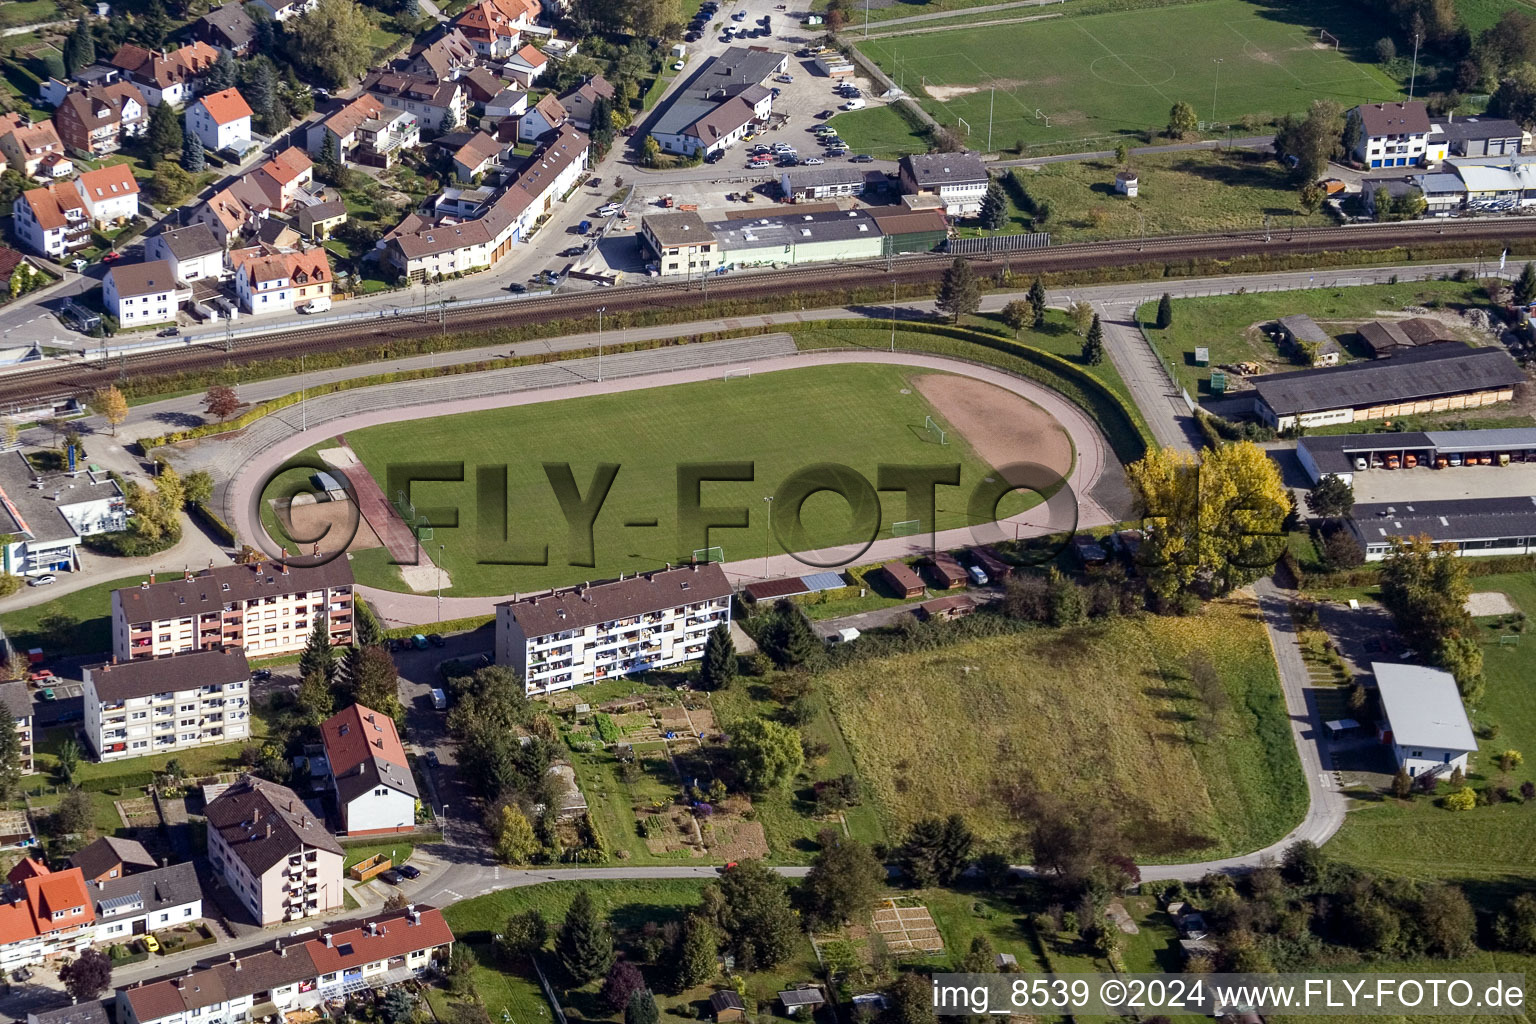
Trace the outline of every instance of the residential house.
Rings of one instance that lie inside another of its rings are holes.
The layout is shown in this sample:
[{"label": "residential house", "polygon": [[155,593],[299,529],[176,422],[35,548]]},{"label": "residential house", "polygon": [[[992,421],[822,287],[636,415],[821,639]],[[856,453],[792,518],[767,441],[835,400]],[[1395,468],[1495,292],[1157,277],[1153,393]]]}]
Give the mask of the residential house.
[{"label": "residential house", "polygon": [[423,46],[406,58],[398,70],[432,82],[442,82],[457,78],[474,67],[476,63],[476,50],[462,32],[455,28],[449,28],[436,40]]},{"label": "residential house", "polygon": [[394,722],[388,715],[354,703],[321,723],[321,736],[344,834],[351,836],[411,831],[414,827],[419,793]]},{"label": "residential house", "polygon": [[129,164],[116,164],[83,173],[74,182],[94,226],[101,228],[115,227],[137,216],[139,212],[139,187]]},{"label": "residential house", "polygon": [[163,229],[145,242],[145,257],[149,260],[163,260],[169,263],[176,279],[187,282],[203,279],[216,279],[223,275],[225,264],[226,248],[205,223],[196,223],[183,228]]},{"label": "residential house", "polygon": [[221,50],[228,50],[237,57],[246,56],[256,41],[256,25],[241,2],[230,2],[213,9],[193,22],[192,31],[194,37]]},{"label": "residential house", "polygon": [[159,864],[140,842],[130,839],[111,837],[101,837],[69,856],[70,865],[81,870],[87,885],[118,879],[133,873],[154,870]]},{"label": "residential house", "polygon": [[718,56],[709,59],[682,89],[676,90],[654,121],[650,133],[664,152],[687,155],[716,152],[734,144],[747,134],[755,121],[766,119],[772,111],[772,94],[766,82],[787,68],[789,54],[746,47],[730,47]]},{"label": "residential house", "polygon": [[681,211],[674,213],[647,215],[642,218],[641,238],[655,258],[661,276],[685,275],[692,276],[710,272],[724,263],[723,251],[712,231],[695,211]]},{"label": "residential house", "polygon": [[116,82],[67,93],[63,96],[53,117],[55,129],[63,145],[70,151],[88,158],[95,158],[118,152],[124,139],[138,137],[147,127],[148,107],[140,90],[130,82]]},{"label": "residential house", "polygon": [[25,1019],[27,1024],[111,1024],[101,1001],[89,1001],[85,1003],[68,1005],[48,1010],[39,1010],[28,1012]]},{"label": "residential house", "polygon": [[503,60],[514,54],[520,47],[524,31],[534,24],[540,13],[540,4],[535,0],[479,0],[454,19],[454,25],[470,43],[480,56],[494,60]]},{"label": "residential house", "polygon": [[268,251],[279,251],[298,248],[302,237],[290,221],[268,216],[257,220],[247,227],[247,248],[264,248]]},{"label": "residential house", "polygon": [[586,135],[568,126],[563,126],[552,136],[546,137],[543,145],[517,170],[514,180],[531,198],[536,216],[548,212],[556,201],[561,199],[574,188],[589,165],[590,141]]},{"label": "residential house", "polygon": [[0,971],[7,974],[20,968],[38,964],[51,957],[78,953],[89,947],[94,937],[95,916],[82,874],[76,867],[54,873],[41,861],[23,859],[13,866],[7,877],[10,884],[10,901],[0,904]]},{"label": "residential house", "polygon": [[[1414,183],[1422,194],[1426,204],[1425,213],[1429,216],[1447,216],[1465,207],[1468,199],[1468,189],[1459,175],[1453,172],[1423,173],[1414,177]],[[1374,213],[1374,197],[1369,197],[1369,212]]]},{"label": "residential house", "polygon": [[91,224],[89,214],[80,193],[70,183],[56,183],[44,187],[28,190],[13,201],[13,231],[19,243],[38,254],[57,259],[91,244]]},{"label": "residential house", "polygon": [[306,147],[311,156],[318,156],[328,149],[335,158],[344,165],[352,162],[352,154],[359,144],[358,129],[363,123],[379,116],[385,108],[376,97],[364,93],[320,121],[310,126],[306,136]]},{"label": "residential house", "polygon": [[[248,193],[260,193],[256,188],[244,189],[240,188],[243,178],[233,185],[216,193],[208,200],[196,206],[188,217],[189,224],[201,224],[207,227],[223,245],[230,245],[248,224],[264,216],[264,196],[251,197]],[[256,206],[252,205],[251,198],[257,198],[261,200]]]},{"label": "residential house", "polygon": [[467,89],[455,82],[436,82],[416,76],[393,71],[372,72],[363,82],[363,89],[386,106],[417,115],[422,128],[435,132],[440,132],[465,123],[468,108]]},{"label": "residential house", "polygon": [[570,122],[582,131],[590,133],[592,129],[591,117],[594,106],[599,99],[607,101],[611,105],[615,96],[615,89],[602,75],[597,74],[559,98]]},{"label": "residential house", "polygon": [[318,0],[249,0],[254,6],[264,11],[270,20],[277,22],[284,22],[307,13],[317,5]]},{"label": "residential house", "polygon": [[[204,649],[152,658],[135,658],[83,668],[85,734],[99,761],[108,761],[238,741],[250,737],[248,694],[250,671],[243,648]],[[202,630],[210,635],[221,628],[215,623]]]},{"label": "residential house", "polygon": [[12,719],[20,741],[20,752],[18,762],[22,775],[30,775],[35,771],[33,742],[33,702],[27,683],[22,681],[0,683],[0,708]]},{"label": "residential house", "polygon": [[107,63],[121,71],[126,79],[138,87],[150,107],[158,106],[163,102],[179,107],[190,101],[198,92],[198,79],[209,71],[218,58],[218,51],[208,43],[196,41],[172,51],[153,51],[134,44],[123,44]]},{"label": "residential house", "polygon": [[265,926],[331,912],[343,907],[342,869],[345,853],[320,818],[290,789],[248,774],[206,805],[208,855],[215,874],[226,884],[259,924]]},{"label": "residential house", "polygon": [[134,264],[116,263],[109,268],[102,285],[103,303],[107,311],[116,318],[124,329],[135,329],[158,324],[174,323],[180,305],[191,300],[191,290],[177,279],[170,263],[164,259]]},{"label": "residential house", "polygon": [[246,313],[261,314],[289,312],[314,300],[330,297],[333,279],[326,250],[318,247],[300,251],[272,251],[263,245],[254,249],[236,250],[231,253],[231,263],[235,270],[235,290],[241,307]]},{"label": "residential house", "polygon": [[249,176],[267,197],[272,209],[278,211],[289,210],[300,193],[313,179],[313,164],[308,155],[299,147],[291,146],[269,159],[250,172]]},{"label": "residential house", "polygon": [[54,178],[67,177],[73,173],[73,166],[65,155],[65,148],[51,120],[29,124],[21,114],[12,113],[0,117],[0,151],[9,167],[31,178]]},{"label": "residential house", "polygon": [[563,124],[568,120],[567,112],[559,100],[552,94],[546,94],[533,107],[526,110],[521,116],[519,122],[519,139],[523,141],[537,141]]},{"label": "residential house", "polygon": [[1384,720],[1379,729],[1382,742],[1390,744],[1398,767],[1414,778],[1425,773],[1442,777],[1459,768],[1464,774],[1469,768],[1468,756],[1478,749],[1455,678],[1443,670],[1407,664],[1371,663]]},{"label": "residential house", "polygon": [[508,88],[506,81],[484,67],[475,67],[459,75],[456,80],[467,88],[470,102],[476,109],[483,109],[484,104]]},{"label": "residential house", "polygon": [[470,182],[486,172],[498,159],[502,151],[501,145],[491,136],[483,132],[477,132],[454,153],[452,158],[456,177],[459,181]]},{"label": "residential house", "polygon": [[237,88],[230,88],[199,98],[188,106],[184,114],[186,131],[194,133],[207,149],[217,152],[250,142],[252,110]]},{"label": "residential house", "polygon": [[88,885],[88,893],[93,902],[96,920],[93,942],[100,944],[120,942],[135,936],[196,922],[203,917],[202,894],[195,865],[188,860]]},{"label": "residential house", "polygon": [[1284,343],[1294,351],[1305,353],[1309,366],[1326,366],[1337,365],[1342,357],[1342,348],[1334,338],[1321,329],[1308,314],[1292,314],[1278,319],[1279,331]]},{"label": "residential house", "polygon": [[139,586],[115,590],[112,597],[113,654],[117,659],[158,657],[167,654],[221,647],[239,647],[251,656],[296,653],[305,648],[315,617],[325,615],[333,645],[349,644],[352,631],[352,576],[346,558],[314,565],[300,559],[282,564],[263,562],[190,571],[157,583],[153,572]]},{"label": "residential house", "polygon": [[83,537],[122,530],[127,526],[127,513],[121,489],[111,475],[89,469],[83,474],[40,474],[20,450],[0,456],[0,534],[0,570],[12,575],[34,576],[76,569],[76,550]]},{"label": "residential house", "polygon": [[915,154],[902,157],[898,165],[898,177],[902,194],[906,196],[937,196],[949,217],[973,216],[979,211],[989,183],[988,172],[979,155],[968,151],[955,153]]},{"label": "residential house", "polygon": [[[439,909],[413,903],[400,910],[384,912],[369,918],[326,925],[320,934],[278,939],[156,980],[136,982],[116,990],[116,1018],[119,1024],[230,1024],[257,1019],[268,1005],[277,1016],[308,1015],[355,992],[390,988],[422,975],[449,956],[454,938]],[[39,1024],[105,1024],[96,1020],[39,1021]]]},{"label": "residential house", "polygon": [[542,595],[503,602],[496,606],[496,662],[514,668],[524,680],[527,696],[541,696],[595,681],[701,659],[709,631],[730,621],[732,588],[718,562],[645,572],[617,580],[579,586]]},{"label": "residential house", "polygon": [[1428,137],[1432,128],[1425,104],[1417,101],[1394,103],[1363,104],[1355,109],[1361,125],[1360,141],[1353,157],[1370,168],[1418,166],[1425,159]]},{"label": "residential house", "polygon": [[315,241],[322,241],[330,238],[335,229],[348,220],[348,213],[344,202],[340,200],[333,200],[324,202],[305,205],[300,207],[295,217],[295,223],[300,234],[305,238]]},{"label": "residential house", "polygon": [[533,44],[527,44],[511,54],[503,66],[503,71],[518,84],[525,88],[531,88],[532,84],[544,73],[549,63],[549,58]]},{"label": "residential house", "polygon": [[740,995],[733,990],[726,989],[716,991],[710,996],[709,1004],[716,1024],[733,1024],[747,1020],[746,1008]]},{"label": "residential house", "polygon": [[417,115],[404,110],[388,109],[358,126],[356,134],[359,144],[353,155],[361,163],[386,169],[393,166],[406,151],[420,146],[420,123]]},{"label": "residential house", "polygon": [[486,102],[484,108],[484,120],[499,122],[508,118],[519,118],[528,110],[527,93],[508,88],[504,90]]}]

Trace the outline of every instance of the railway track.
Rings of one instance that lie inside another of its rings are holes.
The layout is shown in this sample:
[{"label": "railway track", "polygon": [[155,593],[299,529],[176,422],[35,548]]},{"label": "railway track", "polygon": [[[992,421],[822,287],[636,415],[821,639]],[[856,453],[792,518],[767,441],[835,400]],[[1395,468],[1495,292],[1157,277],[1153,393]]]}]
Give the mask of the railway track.
[{"label": "railway track", "polygon": [[[601,305],[611,314],[627,311],[698,308],[713,299],[755,298],[844,291],[892,283],[936,281],[953,258],[945,254],[924,254],[897,259],[828,264],[686,282],[662,281],[590,292],[446,310],[441,316],[430,311],[302,329],[235,342],[229,349],[217,339],[186,346],[7,375],[0,379],[0,406],[82,394],[136,375],[208,369],[269,359],[354,349],[451,330],[456,332],[493,327],[519,327],[551,320],[591,317]],[[1511,243],[1536,238],[1536,217],[1502,220],[1424,221],[1346,227],[1256,230],[1085,243],[1009,253],[980,254],[969,257],[981,270],[1006,264],[1015,273],[1086,269],[1192,257],[1229,258],[1257,253],[1387,248],[1451,242],[1488,241],[1490,258]]]}]

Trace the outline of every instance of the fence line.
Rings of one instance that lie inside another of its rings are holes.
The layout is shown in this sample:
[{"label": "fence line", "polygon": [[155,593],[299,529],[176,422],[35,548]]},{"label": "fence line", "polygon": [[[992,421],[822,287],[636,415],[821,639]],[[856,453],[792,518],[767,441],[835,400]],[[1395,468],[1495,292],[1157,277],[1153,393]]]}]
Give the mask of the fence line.
[{"label": "fence line", "polygon": [[963,238],[952,238],[947,241],[947,251],[957,255],[964,255],[997,252],[1015,252],[1048,248],[1051,243],[1050,233],[1029,233]]}]

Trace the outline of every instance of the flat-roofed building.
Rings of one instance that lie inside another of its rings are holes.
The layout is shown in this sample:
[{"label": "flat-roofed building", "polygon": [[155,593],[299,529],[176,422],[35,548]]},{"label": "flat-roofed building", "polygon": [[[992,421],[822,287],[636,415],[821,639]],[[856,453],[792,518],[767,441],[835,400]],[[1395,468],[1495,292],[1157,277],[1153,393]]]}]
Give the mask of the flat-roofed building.
[{"label": "flat-roofed building", "polygon": [[1383,663],[1372,663],[1384,719],[1380,732],[1384,742],[1391,743],[1396,763],[1410,775],[1448,775],[1458,767],[1465,773],[1468,768],[1468,755],[1478,749],[1454,676],[1441,670],[1414,665]]},{"label": "flat-roofed building", "polygon": [[1416,501],[1355,505],[1347,524],[1362,548],[1367,562],[1384,560],[1391,551],[1394,540],[1425,536],[1436,544],[1449,545],[1454,554],[1468,556],[1523,555],[1536,553],[1536,496]]},{"label": "flat-roofed building", "polygon": [[523,677],[528,696],[540,696],[595,681],[701,659],[710,630],[729,621],[732,589],[720,565],[712,563],[659,570],[501,603],[496,608],[496,662],[512,667]]},{"label": "flat-roofed building", "polygon": [[661,276],[692,276],[714,271],[725,262],[721,248],[711,229],[695,211],[673,212],[642,217],[641,237],[655,258]]}]

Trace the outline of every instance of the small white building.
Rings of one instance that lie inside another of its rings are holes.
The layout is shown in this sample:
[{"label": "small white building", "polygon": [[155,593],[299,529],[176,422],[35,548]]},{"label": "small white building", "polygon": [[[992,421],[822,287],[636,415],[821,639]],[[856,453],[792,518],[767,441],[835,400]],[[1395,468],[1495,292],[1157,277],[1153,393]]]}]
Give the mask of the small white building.
[{"label": "small white building", "polygon": [[540,77],[548,65],[548,58],[536,47],[530,44],[524,46],[508,58],[503,68],[504,72],[524,88],[529,88],[536,79]]},{"label": "small white building", "polygon": [[94,904],[96,919],[94,943],[101,946],[179,925],[190,924],[202,918],[202,894],[195,867],[189,860],[111,880],[88,883],[87,890]]},{"label": "small white building", "polygon": [[1477,745],[1454,677],[1441,670],[1412,665],[1385,663],[1371,663],[1385,720],[1380,727],[1381,739],[1391,745],[1397,764],[1414,777],[1427,773],[1448,775],[1457,768],[1467,772],[1469,754],[1476,751]]},{"label": "small white building", "polygon": [[568,121],[568,114],[561,102],[552,94],[547,94],[533,106],[520,115],[518,137],[522,141],[536,141]]},{"label": "small white building", "polygon": [[88,246],[91,242],[91,223],[88,211],[77,190],[67,182],[57,182],[50,185],[26,191],[13,201],[13,230],[19,242],[35,253],[59,259],[72,251]]},{"label": "small white building", "polygon": [[1132,170],[1124,169],[1117,172],[1115,185],[1117,193],[1132,198],[1138,197],[1139,187],[1139,174]]},{"label": "small white building", "polygon": [[181,303],[191,300],[191,290],[178,281],[170,263],[166,259],[136,264],[114,264],[108,271],[103,283],[103,304],[125,329],[174,322]]},{"label": "small white building", "polygon": [[1361,124],[1360,143],[1353,156],[1362,163],[1372,168],[1417,166],[1425,160],[1428,140],[1432,127],[1425,103],[1417,101],[1394,103],[1363,104],[1354,110]]},{"label": "small white building", "polygon": [[301,251],[268,252],[259,246],[252,249],[238,250],[230,255],[235,268],[235,291],[242,310],[253,315],[289,312],[315,300],[330,298],[333,278],[326,251],[322,247]]},{"label": "small white building", "polygon": [[0,456],[0,532],[9,536],[9,541],[0,545],[0,570],[13,575],[33,576],[75,569],[77,548],[83,536],[122,530],[127,526],[127,512],[121,488],[109,475],[86,472],[52,474],[45,477],[35,472],[20,451]]},{"label": "small white building", "polygon": [[989,184],[989,173],[979,155],[966,151],[955,153],[916,154],[903,157],[897,166],[902,195],[913,196],[935,195],[943,204],[946,214],[955,217],[972,216],[979,212]]},{"label": "small white building", "polygon": [[187,107],[184,117],[186,131],[195,134],[207,149],[217,152],[250,140],[252,110],[237,89],[231,88],[201,97]]},{"label": "small white building", "polygon": [[218,279],[224,272],[226,249],[206,224],[198,223],[186,227],[164,230],[145,241],[145,257],[150,260],[163,260],[169,262],[177,279],[188,282],[206,278]]}]

